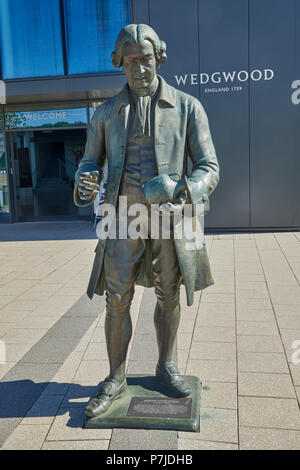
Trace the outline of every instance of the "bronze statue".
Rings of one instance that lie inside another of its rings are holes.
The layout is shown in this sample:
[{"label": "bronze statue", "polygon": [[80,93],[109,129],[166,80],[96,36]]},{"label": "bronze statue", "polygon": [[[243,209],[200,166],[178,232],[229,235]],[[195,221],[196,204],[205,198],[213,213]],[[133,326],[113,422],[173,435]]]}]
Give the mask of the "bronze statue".
[{"label": "bronze statue", "polygon": [[[92,204],[99,189],[99,177],[107,160],[108,168],[105,201],[117,208],[119,196],[127,196],[128,204],[141,203],[149,207],[153,201],[164,203],[170,197],[170,204],[196,204],[206,202],[218,183],[219,168],[204,109],[197,99],[170,86],[156,73],[160,64],[166,61],[166,45],[147,24],[131,24],[122,29],[118,36],[112,58],[113,65],[118,68],[123,67],[128,82],[119,94],[101,105],[96,109],[91,122],[84,154],[75,177],[74,201],[77,206],[86,206]],[[154,288],[157,299],[154,317],[159,356],[156,374],[173,396],[184,397],[189,395],[191,391],[172,360],[172,354],[180,317],[180,285],[184,282],[188,305],[192,305],[194,292],[213,284],[205,243],[199,249],[186,250],[186,239],[152,239],[150,237],[99,239],[87,294],[91,299],[94,294],[103,295],[106,290],[106,313],[105,331],[110,370],[109,376],[103,381],[97,394],[87,405],[85,414],[89,417],[98,416],[106,411],[114,400],[122,395],[126,389],[125,365],[128,346],[132,333],[130,306],[134,293],[135,284]],[[185,168],[187,155],[192,159],[192,173],[187,177]],[[117,215],[117,227],[120,222]]]}]

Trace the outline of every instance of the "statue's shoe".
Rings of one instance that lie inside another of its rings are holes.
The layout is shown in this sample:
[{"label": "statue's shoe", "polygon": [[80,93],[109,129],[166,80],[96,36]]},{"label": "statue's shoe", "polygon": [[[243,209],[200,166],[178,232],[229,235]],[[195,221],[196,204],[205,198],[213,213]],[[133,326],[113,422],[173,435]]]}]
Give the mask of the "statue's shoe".
[{"label": "statue's shoe", "polygon": [[183,378],[178,369],[173,362],[167,362],[162,368],[157,364],[156,371],[156,375],[159,379],[166,387],[168,391],[172,396],[177,397],[185,397],[191,394],[192,390],[185,382]]},{"label": "statue's shoe", "polygon": [[92,418],[100,415],[106,412],[114,400],[118,399],[125,393],[127,388],[127,384],[126,379],[121,383],[120,383],[113,379],[107,377],[101,384],[99,389],[95,397],[91,399],[85,409],[86,416]]}]

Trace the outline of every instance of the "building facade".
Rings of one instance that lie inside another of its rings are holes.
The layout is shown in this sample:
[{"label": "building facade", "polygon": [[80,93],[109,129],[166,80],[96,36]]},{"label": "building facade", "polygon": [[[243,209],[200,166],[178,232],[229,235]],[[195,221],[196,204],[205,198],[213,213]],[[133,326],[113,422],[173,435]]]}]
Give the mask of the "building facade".
[{"label": "building facade", "polygon": [[167,44],[168,61],[158,71],[170,84],[200,99],[208,115],[221,170],[220,184],[211,198],[211,212],[206,217],[206,227],[215,230],[300,229],[300,0],[143,0],[0,0],[1,113],[0,122],[0,221],[40,220],[46,218],[92,218],[93,208],[76,208],[72,201],[73,178],[85,145],[87,129],[94,109],[104,101],[118,93],[126,81],[123,72],[112,67],[110,57],[118,31],[128,23],[146,23],[153,27]]}]

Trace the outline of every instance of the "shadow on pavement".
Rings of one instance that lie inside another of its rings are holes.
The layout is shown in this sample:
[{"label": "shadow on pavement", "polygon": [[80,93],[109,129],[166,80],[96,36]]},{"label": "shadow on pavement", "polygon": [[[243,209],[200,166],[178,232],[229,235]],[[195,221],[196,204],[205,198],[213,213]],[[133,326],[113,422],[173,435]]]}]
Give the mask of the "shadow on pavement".
[{"label": "shadow on pavement", "polygon": [[[31,417],[29,418],[50,417],[62,415],[69,411],[70,417],[67,426],[79,428],[83,426],[84,418],[84,409],[89,398],[95,395],[99,387],[100,383],[94,386],[84,386],[75,383],[37,382],[30,380],[16,380],[18,381],[0,382],[0,419]],[[43,393],[49,385],[46,393]]]},{"label": "shadow on pavement", "polygon": [[[0,419],[11,418],[20,418],[27,417],[34,418],[59,416],[69,412],[69,420],[66,426],[79,428],[83,427],[84,417],[84,410],[89,398],[94,397],[101,383],[101,382],[94,386],[83,386],[79,384],[63,382],[62,383],[52,382],[35,382],[31,380],[17,380],[15,381],[0,382]],[[157,381],[154,376],[145,376],[143,377],[128,377],[127,380],[129,386],[139,385],[148,390],[154,390],[167,394],[171,397],[166,391],[164,386]]]},{"label": "shadow on pavement", "polygon": [[23,222],[12,224],[0,224],[0,241],[37,241],[56,240],[89,239],[96,239],[97,237],[94,223],[90,221],[82,221],[74,220],[74,221],[28,222]]}]

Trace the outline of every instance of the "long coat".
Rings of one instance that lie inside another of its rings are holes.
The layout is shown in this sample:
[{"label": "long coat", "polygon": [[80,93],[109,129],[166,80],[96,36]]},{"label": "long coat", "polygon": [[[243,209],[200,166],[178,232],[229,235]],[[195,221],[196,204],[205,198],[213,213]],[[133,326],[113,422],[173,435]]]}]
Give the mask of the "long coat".
[{"label": "long coat", "polygon": [[[187,180],[188,186],[189,201],[194,205],[208,200],[208,196],[212,193],[219,181],[219,167],[211,137],[206,114],[200,102],[193,97],[174,88],[166,83],[162,77],[158,76],[160,83],[160,90],[155,109],[154,128],[155,155],[158,173],[174,174],[183,175],[187,154],[192,162],[192,171]],[[107,159],[108,173],[104,203],[113,204],[116,208],[126,153],[130,104],[127,83],[119,94],[99,106],[94,113],[89,129],[85,152],[75,176],[74,201],[77,206],[81,207],[90,205],[78,197],[78,183],[81,173],[87,171],[102,170]],[[188,305],[192,305],[195,291],[204,289],[213,283],[205,242],[199,249],[187,250],[186,246],[187,240],[183,237],[174,241],[182,276],[186,291]],[[92,298],[94,294],[103,295],[105,288],[105,274],[103,269],[103,261],[106,239],[100,239],[95,250],[95,258],[87,291],[88,296]],[[140,265],[137,284],[147,287],[153,287],[153,275],[151,267],[151,256],[146,251]]]}]

